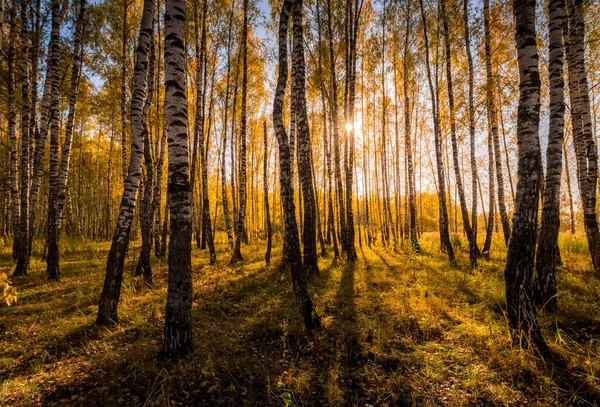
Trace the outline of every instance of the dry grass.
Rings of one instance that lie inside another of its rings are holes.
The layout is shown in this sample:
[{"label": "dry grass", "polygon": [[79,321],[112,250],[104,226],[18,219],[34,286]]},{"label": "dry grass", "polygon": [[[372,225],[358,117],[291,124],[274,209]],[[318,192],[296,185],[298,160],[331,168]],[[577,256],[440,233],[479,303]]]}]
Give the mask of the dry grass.
[{"label": "dry grass", "polygon": [[[451,268],[437,249],[435,234],[422,239],[424,253],[420,255],[378,247],[357,247],[360,261],[355,265],[337,264],[329,257],[320,260],[321,274],[312,280],[313,297],[325,328],[311,337],[305,334],[294,303],[289,276],[276,267],[264,268],[262,243],[242,249],[247,259],[237,268],[228,267],[229,253],[224,245],[219,248],[217,266],[209,266],[206,252],[194,249],[194,320],[195,350],[188,360],[175,365],[156,358],[161,345],[166,288],[166,265],[154,262],[155,288],[149,289],[131,275],[137,250],[132,248],[127,263],[120,307],[120,325],[109,329],[94,326],[97,299],[101,288],[108,244],[66,242],[62,280],[59,284],[46,281],[43,263],[34,260],[29,278],[13,279],[20,298],[16,306],[0,308],[0,406],[97,405],[167,406],[176,405],[259,405],[312,406],[316,405],[515,406],[594,405],[599,396],[600,342],[600,280],[592,276],[582,237],[561,240],[563,265],[559,275],[559,315],[541,314],[542,326],[555,356],[544,361],[511,346],[504,316],[503,248],[495,245],[490,262],[481,260],[479,270],[469,270],[465,240],[457,251],[460,268]],[[2,248],[0,272],[12,269],[9,246]]]}]

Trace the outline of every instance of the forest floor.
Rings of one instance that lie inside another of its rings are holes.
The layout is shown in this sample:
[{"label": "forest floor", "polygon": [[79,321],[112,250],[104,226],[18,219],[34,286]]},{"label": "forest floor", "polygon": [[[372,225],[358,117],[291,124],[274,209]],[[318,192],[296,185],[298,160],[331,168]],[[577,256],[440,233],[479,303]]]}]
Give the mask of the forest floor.
[{"label": "forest floor", "polygon": [[[194,303],[193,308],[195,350],[188,360],[174,364],[156,357],[162,345],[167,271],[166,264],[153,260],[155,286],[151,290],[131,274],[139,248],[133,246],[128,256],[119,310],[120,324],[107,328],[94,325],[109,243],[63,241],[62,281],[47,282],[44,265],[36,254],[28,278],[12,278],[19,297],[16,305],[0,308],[0,406],[108,405],[147,406],[199,405],[366,406],[447,406],[595,405],[600,399],[600,279],[592,277],[584,236],[560,238],[563,263],[558,276],[560,313],[540,315],[543,331],[554,355],[544,360],[512,346],[506,326],[503,277],[504,253],[499,234],[490,261],[481,260],[478,270],[469,269],[466,243],[454,237],[460,268],[452,268],[437,248],[436,234],[422,237],[423,254],[415,255],[376,246],[357,248],[359,259],[355,266],[334,262],[331,256],[320,259],[320,275],[311,279],[312,296],[325,328],[309,337],[304,331],[292,294],[290,277],[278,267],[265,268],[263,259],[264,243],[242,247],[246,260],[234,268],[228,265],[230,253],[225,244],[219,245],[217,265],[209,266],[207,251],[193,250]],[[0,272],[12,272],[9,246],[3,246],[0,255]],[[279,251],[274,252],[274,264],[279,261]]]}]

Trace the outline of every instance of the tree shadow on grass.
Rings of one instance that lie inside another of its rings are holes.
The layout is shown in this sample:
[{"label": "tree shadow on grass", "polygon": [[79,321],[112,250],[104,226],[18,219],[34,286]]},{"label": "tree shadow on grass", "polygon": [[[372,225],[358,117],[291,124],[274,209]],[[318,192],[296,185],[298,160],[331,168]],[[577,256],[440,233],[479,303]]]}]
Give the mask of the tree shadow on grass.
[{"label": "tree shadow on grass", "polygon": [[586,379],[587,373],[580,368],[571,366],[568,360],[562,355],[551,350],[545,355],[543,359],[538,360],[538,368],[551,378],[560,390],[559,396],[562,402],[567,405],[578,406],[597,406],[600,401],[600,390]]}]

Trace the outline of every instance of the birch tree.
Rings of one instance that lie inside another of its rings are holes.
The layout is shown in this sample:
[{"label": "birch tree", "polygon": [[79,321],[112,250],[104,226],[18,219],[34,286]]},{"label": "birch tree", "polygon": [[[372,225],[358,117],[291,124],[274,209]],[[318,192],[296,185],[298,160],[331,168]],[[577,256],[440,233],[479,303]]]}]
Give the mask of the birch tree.
[{"label": "birch tree", "polygon": [[149,54],[153,30],[154,8],[154,0],[144,0],[144,5],[138,43],[134,73],[134,86],[131,101],[131,149],[127,176],[124,183],[124,190],[120,205],[117,223],[107,261],[106,273],[96,322],[100,324],[107,324],[118,321],[117,310],[123,276],[123,270],[126,253],[128,246],[141,175],[145,124],[143,110],[147,94],[148,82]]},{"label": "birch tree", "polygon": [[516,22],[516,41],[519,71],[519,97],[517,131],[519,149],[518,154],[518,182],[516,192],[516,204],[513,222],[513,230],[508,247],[505,273],[507,313],[513,341],[521,346],[541,351],[547,348],[537,320],[534,300],[533,283],[534,262],[537,234],[537,219],[542,166],[539,138],[540,82],[536,41],[535,16],[536,0],[514,0],[513,11]]},{"label": "birch tree", "polygon": [[288,68],[287,36],[289,25],[289,20],[294,0],[284,0],[279,19],[278,44],[278,59],[279,63],[277,81],[273,105],[273,123],[279,147],[280,187],[285,229],[284,237],[287,245],[287,255],[285,259],[285,265],[290,269],[294,292],[297,304],[307,330],[319,329],[321,325],[320,319],[314,310],[308,287],[305,270],[303,269],[298,230],[295,213],[294,192],[292,181],[290,150],[289,141],[283,121],[283,103],[287,84]]},{"label": "birch tree", "polygon": [[550,115],[546,156],[545,188],[543,197],[542,220],[536,258],[536,292],[538,306],[542,306],[547,310],[555,310],[557,306],[556,297],[556,267],[558,259],[558,237],[560,225],[560,203],[562,164],[562,149],[564,134],[564,111],[563,44],[562,33],[564,9],[564,0],[551,0],[548,5],[549,17],[548,25],[549,33],[549,68],[550,90]]},{"label": "birch tree", "polygon": [[241,112],[240,146],[239,157],[240,161],[239,166],[239,206],[236,219],[235,232],[236,236],[234,249],[231,261],[232,265],[243,259],[241,252],[241,242],[243,238],[245,216],[246,210],[246,165],[247,111],[247,76],[248,72],[247,59],[248,13],[248,0],[244,0],[243,5],[243,22],[241,42],[242,64],[242,89]]},{"label": "birch tree", "polygon": [[51,135],[50,179],[48,201],[48,221],[46,242],[48,250],[46,271],[48,278],[58,281],[60,277],[60,248],[59,243],[61,218],[64,206],[65,196],[70,165],[70,158],[74,127],[77,99],[81,74],[83,54],[83,43],[85,16],[87,5],[87,0],[80,0],[79,9],[77,14],[76,27],[73,42],[73,64],[71,72],[71,81],[69,95],[69,103],[64,142],[61,150],[60,165],[58,154],[58,120],[55,113],[52,114]]}]

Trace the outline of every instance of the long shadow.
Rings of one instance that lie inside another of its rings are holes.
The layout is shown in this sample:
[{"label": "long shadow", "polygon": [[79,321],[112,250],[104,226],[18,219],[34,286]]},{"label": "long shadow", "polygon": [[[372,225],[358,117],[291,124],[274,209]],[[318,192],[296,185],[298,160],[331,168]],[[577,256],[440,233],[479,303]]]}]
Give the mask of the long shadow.
[{"label": "long shadow", "polygon": [[538,361],[538,368],[546,373],[546,375],[551,377],[554,382],[561,391],[559,396],[561,400],[565,405],[580,406],[597,406],[600,401],[600,389],[599,389],[586,380],[586,372],[579,368],[575,368],[571,366],[568,360],[558,353],[550,351],[543,360]]}]

